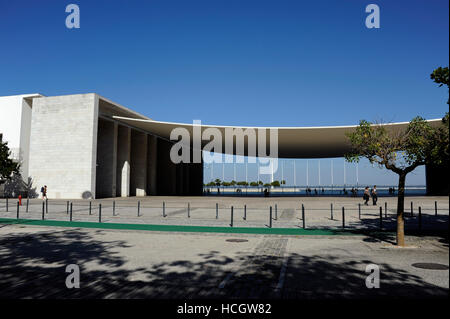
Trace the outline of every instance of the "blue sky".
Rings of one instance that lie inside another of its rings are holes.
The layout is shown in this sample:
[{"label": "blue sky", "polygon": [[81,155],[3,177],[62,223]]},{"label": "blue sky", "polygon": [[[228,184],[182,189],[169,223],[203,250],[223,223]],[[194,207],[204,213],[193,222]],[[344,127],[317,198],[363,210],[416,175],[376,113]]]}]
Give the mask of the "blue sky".
[{"label": "blue sky", "polygon": [[[448,108],[447,103],[448,92],[431,81],[428,76],[437,66],[447,66],[449,58],[448,1],[275,1],[253,0],[159,1],[0,1],[0,36],[2,43],[0,54],[0,96],[36,92],[49,95],[95,92],[157,120],[187,122],[198,119],[207,124],[265,126],[311,126],[356,124],[361,120],[407,121],[417,115],[427,118],[440,118]],[[370,2],[380,5],[381,29],[367,29],[364,23],[366,16],[365,8]],[[81,29],[67,29],[65,7],[70,3],[78,3],[81,13]],[[388,181],[390,175],[369,167],[367,179],[371,181],[382,176]],[[422,168],[407,181],[424,181]]]}]

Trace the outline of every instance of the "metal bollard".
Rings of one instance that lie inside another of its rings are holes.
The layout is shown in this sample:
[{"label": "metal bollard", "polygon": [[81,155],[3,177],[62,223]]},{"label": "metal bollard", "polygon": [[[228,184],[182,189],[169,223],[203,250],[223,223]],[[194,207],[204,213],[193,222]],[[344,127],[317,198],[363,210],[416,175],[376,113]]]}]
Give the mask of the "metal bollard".
[{"label": "metal bollard", "polygon": [[42,220],[44,220],[45,206],[44,200],[42,203]]},{"label": "metal bollard", "polygon": [[7,208],[9,208],[8,201],[8,197],[6,197],[6,211],[7,213],[9,209]]},{"label": "metal bollard", "polygon": [[137,217],[140,217],[140,201],[138,201],[137,212]]},{"label": "metal bollard", "polygon": [[233,227],[233,206],[231,206],[231,220],[230,227]]},{"label": "metal bollard", "polygon": [[435,201],[435,216],[439,215],[438,214],[437,205],[437,201]]},{"label": "metal bollard", "polygon": [[305,229],[305,209],[303,203],[302,205],[302,217],[303,229]]},{"label": "metal bollard", "polygon": [[246,220],[246,213],[247,209],[246,211],[246,205],[244,205],[244,215],[243,219]]},{"label": "metal bollard", "polygon": [[17,203],[17,219],[19,219],[19,200]]},{"label": "metal bollard", "polygon": [[46,212],[48,215],[48,199],[45,200],[46,206]]},{"label": "metal bollard", "polygon": [[73,204],[71,201],[70,206],[70,220],[72,223],[72,216],[73,208]]},{"label": "metal bollard", "polygon": [[358,210],[359,218],[361,221],[361,203],[358,203]]},{"label": "metal bollard", "polygon": [[67,201],[66,204],[66,214],[69,214],[69,201]]},{"label": "metal bollard", "polygon": [[101,223],[101,203],[99,203],[99,223]]},{"label": "metal bollard", "polygon": [[345,228],[345,209],[346,208],[342,207],[342,227]]},{"label": "metal bollard", "polygon": [[190,203],[188,203],[187,211],[187,215],[189,215],[186,217],[190,218]]},{"label": "metal bollard", "polygon": [[272,228],[272,206],[270,206],[269,222],[269,228]]},{"label": "metal bollard", "polygon": [[113,201],[113,216],[115,216],[115,201]]},{"label": "metal bollard", "polygon": [[382,222],[383,224],[382,215],[382,208],[380,205],[380,213],[379,211],[380,219],[380,230],[382,230],[383,226]]},{"label": "metal bollard", "polygon": [[275,204],[275,220],[277,220],[277,204]]},{"label": "metal bollard", "polygon": [[411,217],[413,217],[413,203],[411,200]]},{"label": "metal bollard", "polygon": [[166,217],[165,210],[165,203],[163,200],[163,217]]},{"label": "metal bollard", "polygon": [[218,219],[218,203],[216,203],[216,219]]},{"label": "metal bollard", "polygon": [[418,210],[418,224],[419,232],[421,232],[422,228],[422,219],[421,208],[419,205]]},{"label": "metal bollard", "polygon": [[333,205],[331,202],[331,220],[333,220]]},{"label": "metal bollard", "polygon": [[385,218],[387,218],[387,202],[385,202]]},{"label": "metal bollard", "polygon": [[89,205],[89,215],[91,215],[92,207],[92,203],[90,200]]},{"label": "metal bollard", "polygon": [[26,205],[26,211],[28,214],[29,208],[29,198],[27,198]]}]

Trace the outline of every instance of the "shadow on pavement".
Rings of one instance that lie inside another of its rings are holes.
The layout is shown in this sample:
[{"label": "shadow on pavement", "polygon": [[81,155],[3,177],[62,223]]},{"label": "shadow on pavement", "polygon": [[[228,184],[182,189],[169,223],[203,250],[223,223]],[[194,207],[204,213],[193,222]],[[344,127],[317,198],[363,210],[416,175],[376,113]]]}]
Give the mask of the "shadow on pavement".
[{"label": "shadow on pavement", "polygon": [[[327,255],[304,256],[296,254],[289,255],[285,277],[280,281],[283,258],[267,254],[240,254],[234,258],[224,257],[216,250],[195,256],[196,261],[180,259],[172,262],[154,264],[144,268],[133,268],[127,265],[128,261],[116,252],[116,248],[130,248],[125,242],[98,240],[104,230],[95,231],[95,238],[88,232],[78,229],[53,232],[46,231],[30,234],[17,234],[11,233],[5,238],[0,238],[0,298],[151,298],[174,299],[207,298],[313,298],[436,297],[448,297],[448,289],[440,288],[423,282],[421,278],[387,264],[379,265],[382,272],[382,285],[380,289],[367,289],[365,285],[365,265],[370,264],[370,260],[351,261]],[[69,264],[76,264],[80,266],[81,276],[81,289],[67,289],[65,285],[66,276],[65,267]],[[232,263],[239,266],[237,273],[228,273],[227,270]],[[97,263],[95,270],[88,270],[87,263]],[[280,282],[284,283],[281,289],[276,289]],[[152,254],[152,251],[143,251],[142,254]],[[218,287],[227,278],[225,283],[221,289]]]}]

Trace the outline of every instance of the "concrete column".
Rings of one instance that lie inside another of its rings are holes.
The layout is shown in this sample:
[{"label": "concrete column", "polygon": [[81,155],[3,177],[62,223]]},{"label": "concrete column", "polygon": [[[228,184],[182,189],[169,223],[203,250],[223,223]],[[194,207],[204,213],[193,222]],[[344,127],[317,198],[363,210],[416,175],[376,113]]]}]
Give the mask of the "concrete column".
[{"label": "concrete column", "polygon": [[183,186],[183,195],[189,195],[189,184],[190,174],[190,170],[189,168],[191,164],[187,163],[183,163],[183,178],[182,182]]},{"label": "concrete column", "polygon": [[184,163],[180,163],[176,165],[176,195],[184,195],[184,187],[183,183],[184,177]]},{"label": "concrete column", "polygon": [[158,139],[157,146],[157,162],[158,170],[157,175],[158,191],[158,195],[176,195],[176,165],[171,161],[170,156],[170,150],[172,143],[162,139]]},{"label": "concrete column", "polygon": [[148,143],[147,138],[147,134],[135,130],[131,130],[131,190],[130,194],[137,196],[146,196],[147,184],[147,147]]},{"label": "concrete column", "polygon": [[117,146],[117,196],[126,197],[130,196],[130,168],[131,146],[131,129],[127,127],[119,125],[118,129]]},{"label": "concrete column", "polygon": [[188,181],[189,185],[189,195],[199,196],[203,194],[203,163],[191,163],[189,169],[189,179]]},{"label": "concrete column", "polygon": [[449,175],[450,169],[448,163],[441,165],[425,165],[426,187],[426,191],[427,195],[438,196],[449,196],[449,184],[447,179],[441,177]]},{"label": "concrete column", "polygon": [[97,144],[97,159],[96,163],[97,167],[96,172],[96,198],[112,197],[116,196],[116,182],[117,160],[117,123],[101,119],[100,118],[98,123]]},{"label": "concrete column", "polygon": [[118,141],[118,123],[114,122],[113,143],[113,152],[112,150],[113,156],[112,173],[113,177],[112,181],[112,197],[115,197],[117,193],[117,161]]},{"label": "concrete column", "polygon": [[155,136],[149,135],[147,139],[148,139],[147,154],[147,195],[157,195],[157,139]]}]

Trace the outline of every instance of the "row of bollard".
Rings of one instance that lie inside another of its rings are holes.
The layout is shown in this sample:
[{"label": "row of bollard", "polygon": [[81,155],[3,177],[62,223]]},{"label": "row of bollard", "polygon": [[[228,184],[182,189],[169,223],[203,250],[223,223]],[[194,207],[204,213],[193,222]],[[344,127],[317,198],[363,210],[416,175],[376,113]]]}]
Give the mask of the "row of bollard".
[{"label": "row of bollard", "polygon": [[[269,228],[272,228],[272,220],[278,220],[278,214],[277,216],[278,209],[277,204],[275,204],[275,218],[273,218],[272,213],[272,206],[270,206],[269,219]],[[72,221],[73,217],[73,203],[68,201],[67,202],[67,214],[69,214],[69,220]],[[42,220],[46,219],[45,218],[45,213],[48,213],[48,200],[42,201]],[[418,226],[420,232],[422,228],[422,217],[421,208],[419,205],[418,210]],[[306,228],[305,211],[304,203],[301,207],[302,215],[302,225],[304,229]],[[379,207],[380,229],[383,229],[383,221],[382,206]],[[346,208],[342,207],[342,228],[345,228],[345,209]],[[233,220],[234,208],[235,207],[231,206],[231,219],[230,226],[233,227]],[[17,220],[20,216],[20,203],[18,200],[17,205]],[[248,206],[244,205],[244,214],[243,219],[247,221],[247,207]],[[358,207],[358,214],[360,220],[361,218],[361,205],[359,202]],[[137,212],[137,216],[140,217],[140,201],[138,201]],[[99,221],[101,224],[101,203],[99,203]],[[190,203],[188,203],[187,210],[188,219],[190,217]],[[163,217],[167,217],[165,210],[165,202],[163,202]],[[91,215],[92,209],[92,202],[89,202],[89,215]],[[331,221],[334,218],[333,213],[333,205],[331,202]],[[29,204],[29,200],[27,197],[26,208],[26,212],[28,212]],[[218,219],[218,203],[216,203],[216,219]],[[387,204],[385,201],[385,218],[387,218]],[[115,216],[115,201],[113,201],[113,216]],[[435,215],[437,215],[437,201],[435,201]],[[411,216],[413,216],[413,202],[411,202]],[[8,200],[6,206],[8,209]]]}]

